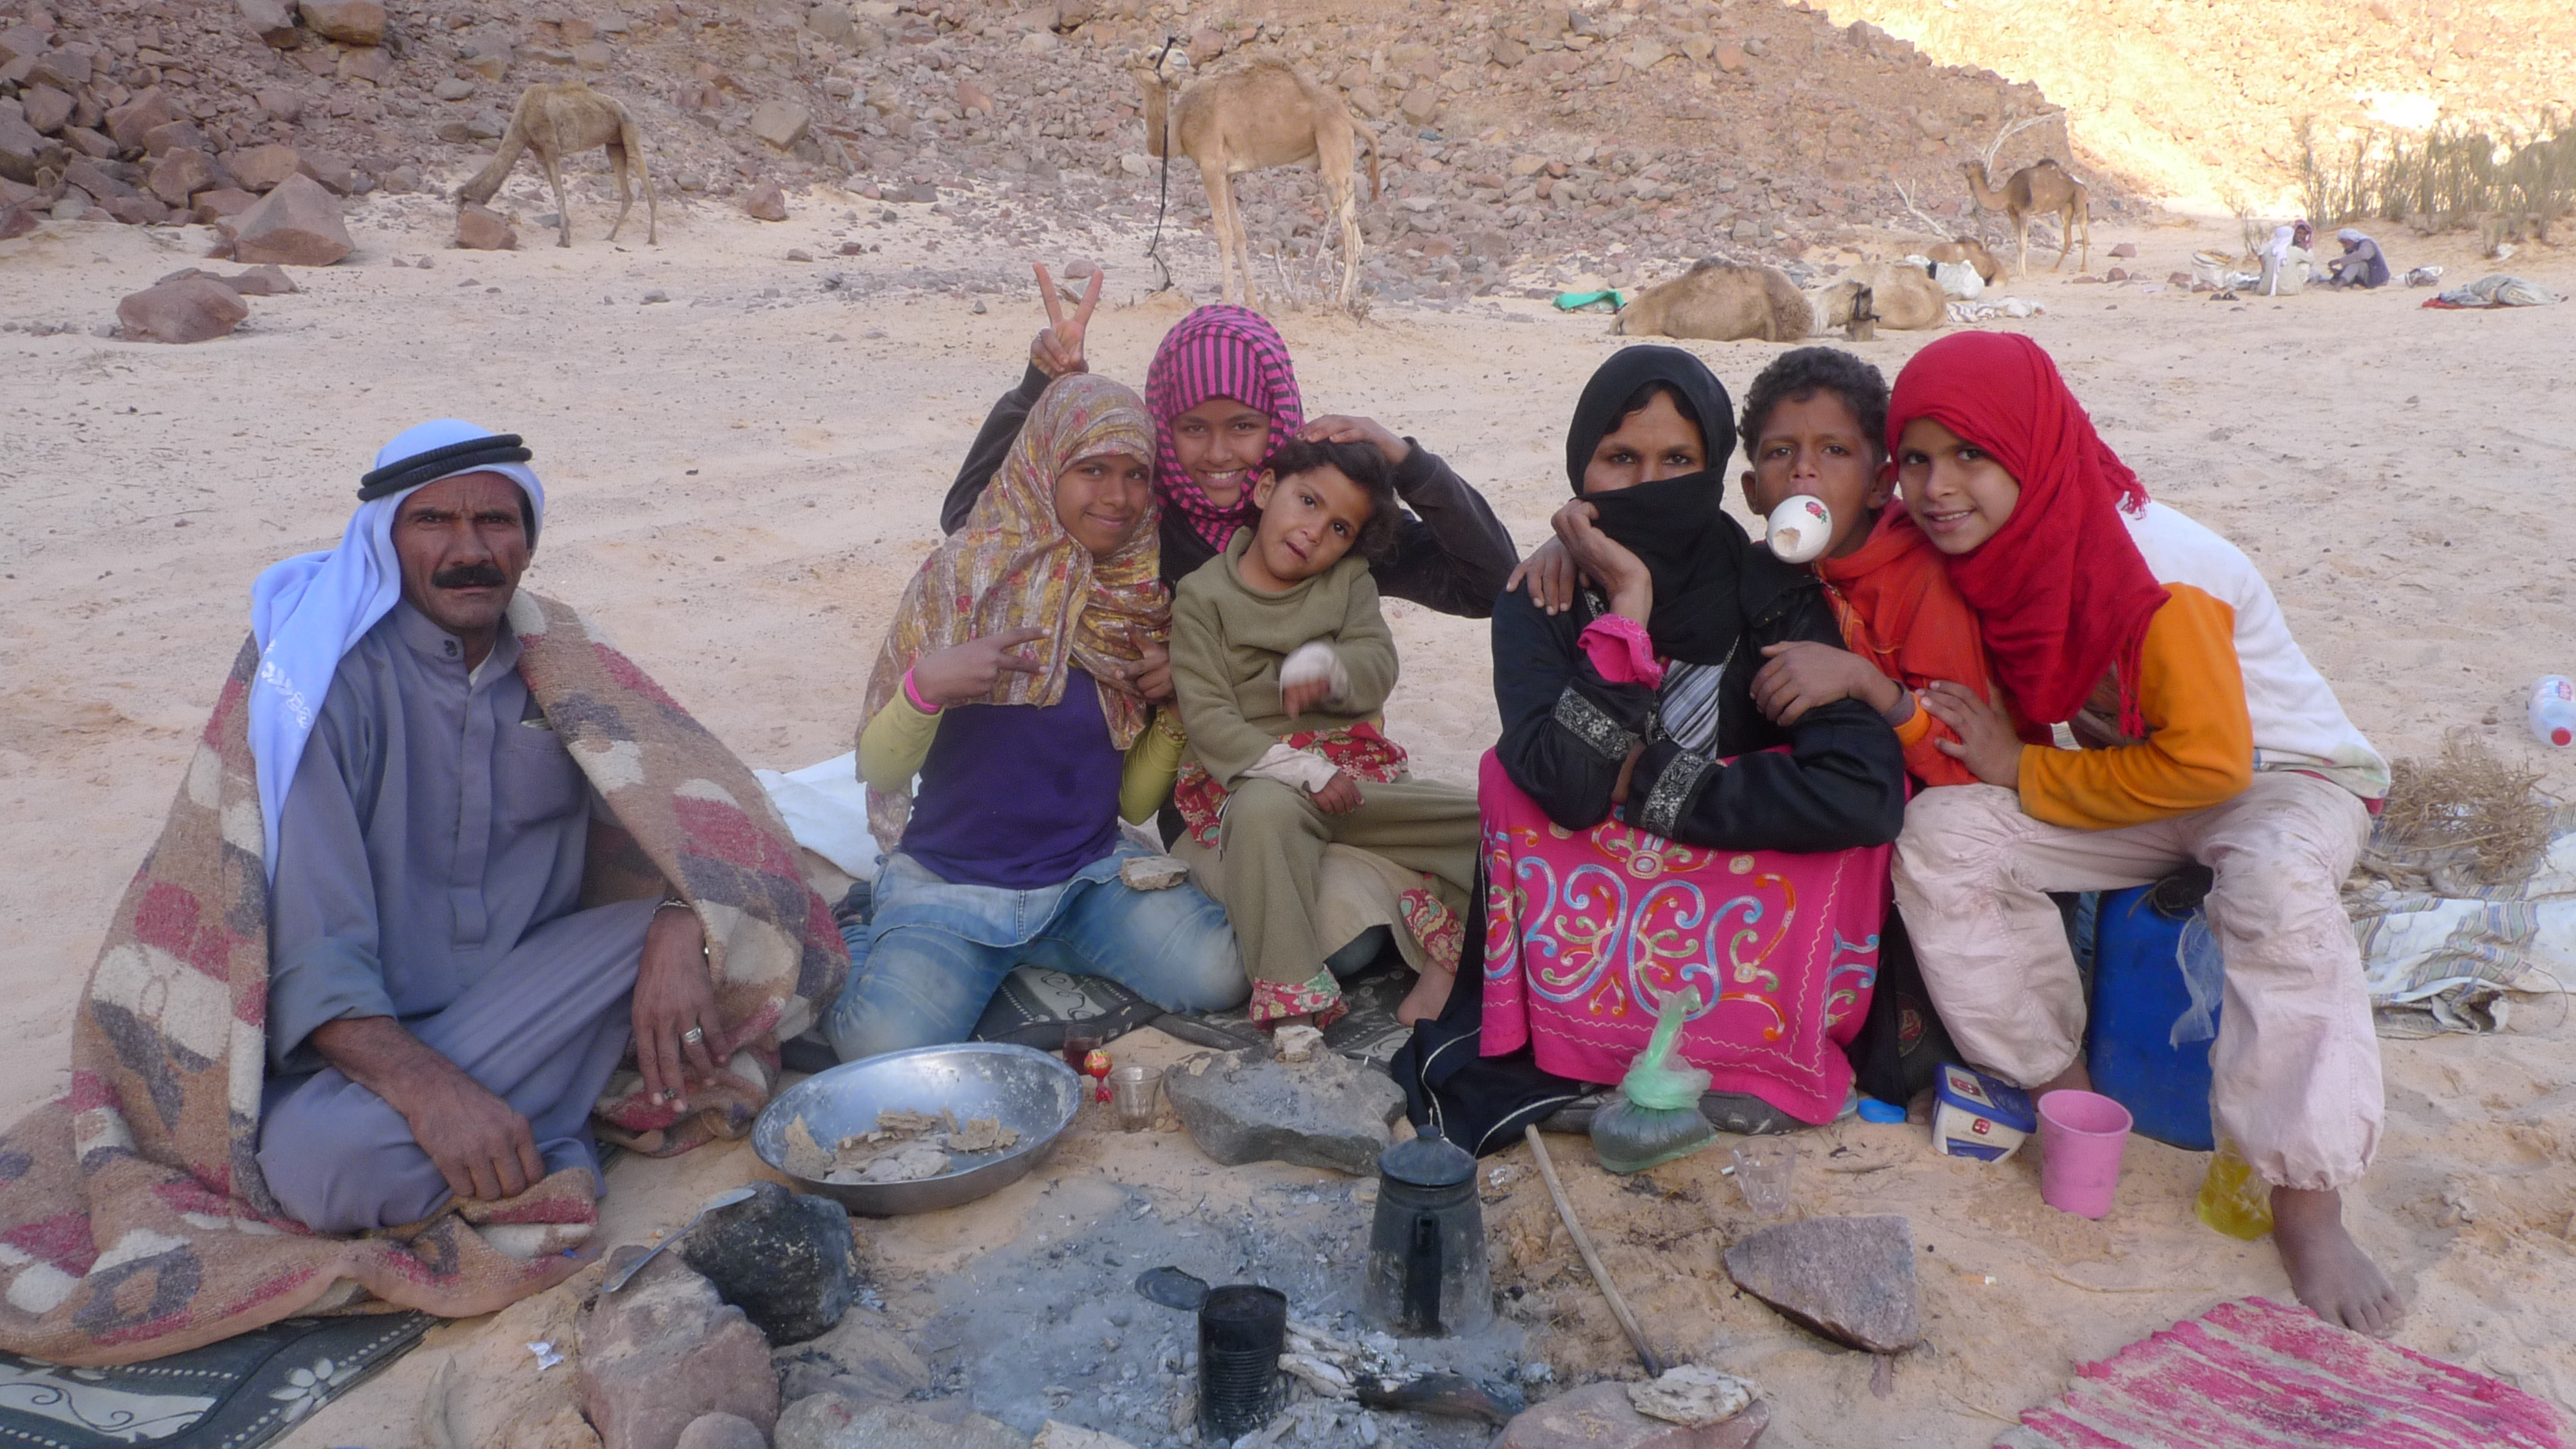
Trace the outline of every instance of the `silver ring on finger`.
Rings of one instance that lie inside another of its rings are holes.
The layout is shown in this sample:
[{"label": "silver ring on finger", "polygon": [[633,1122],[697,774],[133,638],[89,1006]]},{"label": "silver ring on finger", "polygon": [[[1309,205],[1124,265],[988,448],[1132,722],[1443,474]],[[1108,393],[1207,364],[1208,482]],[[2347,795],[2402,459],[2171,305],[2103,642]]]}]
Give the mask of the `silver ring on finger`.
[{"label": "silver ring on finger", "polygon": [[680,1034],[679,1040],[686,1045],[697,1045],[703,1041],[705,1035],[703,1029],[694,1026]]}]

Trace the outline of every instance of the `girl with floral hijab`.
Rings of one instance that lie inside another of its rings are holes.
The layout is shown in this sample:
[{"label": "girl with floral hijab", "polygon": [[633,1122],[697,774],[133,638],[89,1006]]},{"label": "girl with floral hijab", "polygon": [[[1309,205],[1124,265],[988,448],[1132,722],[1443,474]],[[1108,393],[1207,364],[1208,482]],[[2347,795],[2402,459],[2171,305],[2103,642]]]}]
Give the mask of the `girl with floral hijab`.
[{"label": "girl with floral hijab", "polygon": [[894,844],[875,882],[870,915],[843,928],[855,956],[850,981],[824,1027],[843,1060],[967,1037],[1004,975],[1022,963],[1113,979],[1170,1010],[1204,1011],[1240,1004],[1249,989],[1224,911],[1192,886],[1141,893],[1120,879],[1122,860],[1144,852],[1119,834],[1118,818],[1149,819],[1177,772],[1181,738],[1168,714],[1102,681],[1169,637],[1169,598],[1158,577],[1153,427],[1134,392],[1109,380],[1074,374],[1048,387],[963,527],[925,560],[899,604],[871,677],[858,755],[877,838]]}]

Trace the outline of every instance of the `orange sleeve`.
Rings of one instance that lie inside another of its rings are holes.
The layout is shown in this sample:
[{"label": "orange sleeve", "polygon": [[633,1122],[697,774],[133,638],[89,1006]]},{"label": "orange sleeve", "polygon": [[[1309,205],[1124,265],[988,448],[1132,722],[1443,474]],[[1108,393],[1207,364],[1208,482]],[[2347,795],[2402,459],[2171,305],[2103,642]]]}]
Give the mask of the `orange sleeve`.
[{"label": "orange sleeve", "polygon": [[1908,772],[1927,786],[1967,785],[1983,783],[1963,762],[1943,752],[1939,747],[1940,740],[1958,741],[1955,731],[1931,715],[1918,701],[1914,715],[1897,733]]},{"label": "orange sleeve", "polygon": [[[1939,679],[1959,684],[1990,700],[1995,695],[1975,615],[1950,582],[1938,556],[1927,544],[1913,551],[1897,566],[1908,576],[1901,594],[1894,598],[1905,618],[1888,660],[1892,676],[1910,689],[1918,690]],[[1909,773],[1929,787],[1982,783],[1970,768],[1938,748],[1942,739],[1957,743],[1957,733],[1918,704],[1914,718],[1897,731]]]},{"label": "orange sleeve", "polygon": [[2169,585],[2169,599],[2152,616],[2143,642],[2139,705],[2149,733],[2142,743],[2117,748],[2078,750],[2026,745],[2021,754],[2020,797],[2024,813],[2051,823],[2079,829],[2109,829],[2164,819],[2221,804],[2246,788],[2252,777],[2253,739],[2239,662],[2234,649],[2233,608],[2190,585]]}]

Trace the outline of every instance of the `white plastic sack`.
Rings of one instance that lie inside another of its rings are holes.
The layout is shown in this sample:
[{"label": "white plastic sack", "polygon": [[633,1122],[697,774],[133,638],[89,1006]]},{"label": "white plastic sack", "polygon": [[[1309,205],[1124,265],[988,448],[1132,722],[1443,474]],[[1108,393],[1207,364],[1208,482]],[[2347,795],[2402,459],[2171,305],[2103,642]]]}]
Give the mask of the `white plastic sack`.
[{"label": "white plastic sack", "polygon": [[754,774],[785,821],[798,844],[824,857],[845,873],[860,880],[873,880],[882,849],[869,830],[865,786],[858,778],[854,751],[790,773],[755,769]]},{"label": "white plastic sack", "polygon": [[1971,262],[1941,262],[1933,268],[1933,276],[1949,299],[1974,300],[1982,294],[1986,286],[1984,279]]}]

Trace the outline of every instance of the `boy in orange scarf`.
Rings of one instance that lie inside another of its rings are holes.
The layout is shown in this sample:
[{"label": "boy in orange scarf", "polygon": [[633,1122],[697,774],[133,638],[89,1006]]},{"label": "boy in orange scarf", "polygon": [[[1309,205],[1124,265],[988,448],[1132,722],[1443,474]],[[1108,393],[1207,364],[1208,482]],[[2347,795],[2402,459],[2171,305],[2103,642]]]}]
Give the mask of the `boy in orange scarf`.
[{"label": "boy in orange scarf", "polygon": [[1768,716],[1785,726],[1821,704],[1852,697],[1875,707],[1899,735],[1909,772],[1923,785],[1973,784],[1977,777],[1939,745],[1958,737],[1915,697],[1933,681],[1950,681],[1992,697],[1976,617],[1948,579],[1941,556],[1896,500],[1884,442],[1889,387],[1878,369],[1847,351],[1811,346],[1782,354],[1758,375],[1746,397],[1741,430],[1749,466],[1740,479],[1748,506],[1764,518],[1792,495],[1816,496],[1831,512],[1831,538],[1813,566],[1842,629],[1849,652],[1803,641],[1770,645],[1769,662],[1753,681],[1753,697]]}]

